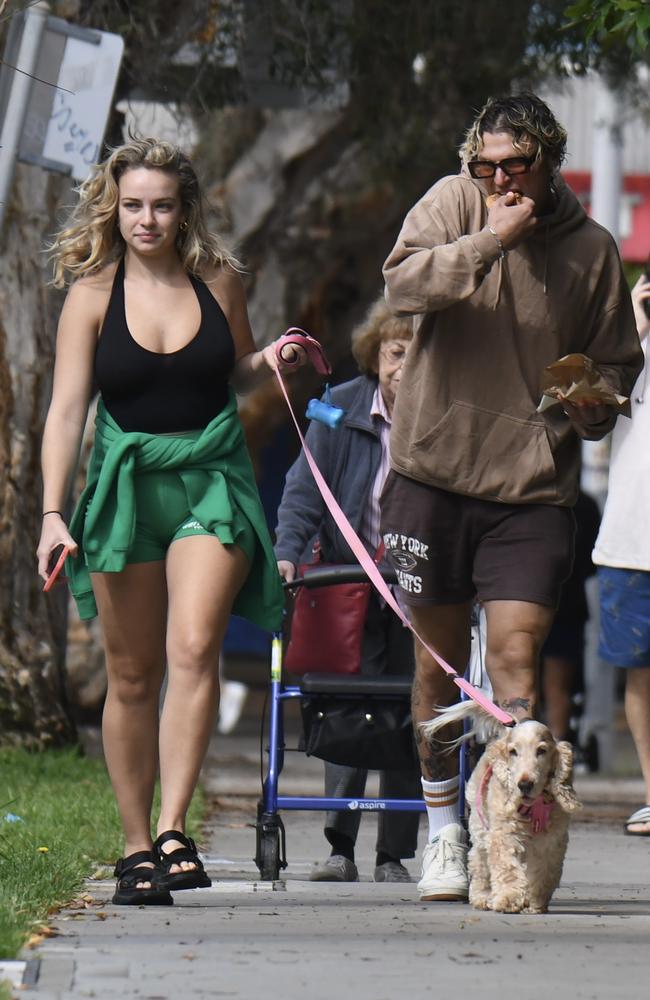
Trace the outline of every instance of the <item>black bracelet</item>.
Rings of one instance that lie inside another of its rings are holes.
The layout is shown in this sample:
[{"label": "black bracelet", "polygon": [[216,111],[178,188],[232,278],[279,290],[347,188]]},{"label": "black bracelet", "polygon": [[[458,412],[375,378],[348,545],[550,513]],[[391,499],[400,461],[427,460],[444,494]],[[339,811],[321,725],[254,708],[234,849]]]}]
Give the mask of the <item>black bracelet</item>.
[{"label": "black bracelet", "polygon": [[42,514],[42,518],[50,514],[54,513],[60,515],[58,516],[62,516],[61,512],[58,510],[48,510]]}]

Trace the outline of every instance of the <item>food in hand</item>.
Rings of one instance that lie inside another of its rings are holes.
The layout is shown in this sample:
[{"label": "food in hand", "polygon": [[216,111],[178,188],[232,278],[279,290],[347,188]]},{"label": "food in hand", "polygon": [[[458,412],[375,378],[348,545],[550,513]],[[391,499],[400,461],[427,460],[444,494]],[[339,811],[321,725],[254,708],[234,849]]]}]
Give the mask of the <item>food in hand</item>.
[{"label": "food in hand", "polygon": [[[486,203],[489,210],[499,198],[505,196],[495,193],[490,195],[486,199]],[[509,192],[507,193],[514,194],[515,198],[515,204],[520,204],[522,200],[522,195],[518,192]]]},{"label": "food in hand", "polygon": [[583,354],[576,353],[562,357],[546,367],[542,373],[542,383],[543,397],[536,411],[541,413],[557,402],[600,404],[611,406],[615,411],[629,417],[630,413],[630,403],[629,398],[617,393],[607,380],[593,360]]}]

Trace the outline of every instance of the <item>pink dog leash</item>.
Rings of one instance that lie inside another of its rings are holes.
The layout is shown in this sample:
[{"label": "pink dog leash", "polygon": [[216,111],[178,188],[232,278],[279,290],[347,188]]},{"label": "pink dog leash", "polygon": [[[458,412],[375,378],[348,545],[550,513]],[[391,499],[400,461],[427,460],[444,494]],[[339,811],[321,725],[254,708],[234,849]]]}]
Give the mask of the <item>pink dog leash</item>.
[{"label": "pink dog leash", "polygon": [[474,807],[479,817],[484,828],[489,829],[488,824],[484,815],[482,806],[483,802],[483,798],[493,772],[493,767],[489,764],[483,775],[475,798]]},{"label": "pink dog leash", "polygon": [[331,374],[332,369],[319,342],[310,336],[303,330],[297,327],[290,327],[286,332],[276,343],[276,354],[286,365],[294,365],[298,363],[298,358],[289,360],[283,356],[283,351],[286,346],[298,346],[305,350],[309,359],[319,374]]},{"label": "pink dog leash", "polygon": [[[516,724],[515,719],[492,702],[486,695],[457,673],[455,669],[421,637],[403,612],[363,544],[354,531],[323,477],[306,443],[292,407],[280,372],[276,369],[275,373],[300,439],[308,464],[327,507],[359,563],[376,589],[406,627],[410,629],[427,651],[452,678],[455,684],[487,712],[504,725],[509,726]],[[325,366],[325,371],[331,371],[320,344],[294,326],[276,342],[276,355],[283,360],[281,351],[288,343],[304,347],[311,361],[313,354],[319,355],[319,364]],[[319,368],[315,363],[317,371],[323,371],[323,367]]]}]

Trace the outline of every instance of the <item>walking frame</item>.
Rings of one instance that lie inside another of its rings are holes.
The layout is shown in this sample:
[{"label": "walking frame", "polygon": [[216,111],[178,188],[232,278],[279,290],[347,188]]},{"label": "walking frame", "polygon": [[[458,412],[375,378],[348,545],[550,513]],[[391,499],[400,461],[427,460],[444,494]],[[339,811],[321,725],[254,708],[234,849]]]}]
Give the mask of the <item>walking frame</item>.
[{"label": "walking frame", "polygon": [[[356,798],[316,796],[288,796],[280,793],[279,785],[285,762],[284,706],[286,702],[319,694],[365,700],[369,725],[373,725],[372,704],[383,699],[403,699],[406,704],[410,703],[412,680],[409,676],[381,675],[377,676],[345,675],[328,673],[308,674],[287,681],[283,675],[283,635],[279,631],[272,638],[269,696],[270,706],[266,769],[262,784],[262,795],[257,808],[255,861],[263,881],[274,881],[287,866],[285,829],[280,813],[285,810],[326,811],[360,810],[364,812],[395,811],[427,811],[423,799]],[[366,577],[361,567],[354,565],[330,566],[311,570],[308,575],[292,582],[289,587],[305,586],[311,588],[364,581]],[[483,668],[484,623],[477,608],[472,617],[472,652],[467,672],[473,683],[484,689],[488,683]],[[470,773],[475,746],[463,743],[460,753],[459,807],[462,820],[465,813],[465,785]],[[394,572],[388,568],[381,573],[388,583],[394,582]]]},{"label": "walking frame", "polygon": [[[279,781],[285,762],[284,706],[286,702],[315,694],[330,694],[352,699],[364,699],[368,706],[368,724],[373,725],[371,703],[383,699],[399,699],[409,703],[412,681],[410,676],[383,675],[378,676],[346,675],[327,673],[327,664],[323,664],[323,673],[311,673],[285,681],[282,670],[283,646],[283,633],[275,633],[272,640],[271,655],[269,731],[267,751],[267,766],[257,813],[255,862],[263,880],[275,880],[287,865],[285,828],[280,815],[280,810],[361,810],[368,813],[389,810],[425,812],[423,799],[347,798],[316,796],[286,796],[279,793]],[[320,587],[344,583],[364,582],[368,577],[360,566],[352,564],[347,566],[330,566],[311,570],[308,575],[292,582],[290,586]],[[385,569],[381,575],[389,582],[394,582],[394,571]]]}]

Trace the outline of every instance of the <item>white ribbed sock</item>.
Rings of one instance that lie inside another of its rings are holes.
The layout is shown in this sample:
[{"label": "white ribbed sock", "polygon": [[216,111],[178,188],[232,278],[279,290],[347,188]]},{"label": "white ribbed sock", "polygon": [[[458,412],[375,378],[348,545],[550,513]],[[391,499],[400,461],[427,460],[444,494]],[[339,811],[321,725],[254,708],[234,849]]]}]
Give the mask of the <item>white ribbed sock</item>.
[{"label": "white ribbed sock", "polygon": [[459,824],[459,774],[447,780],[439,782],[426,781],[423,777],[421,780],[429,824],[429,841],[430,843],[443,827],[449,824]]}]

